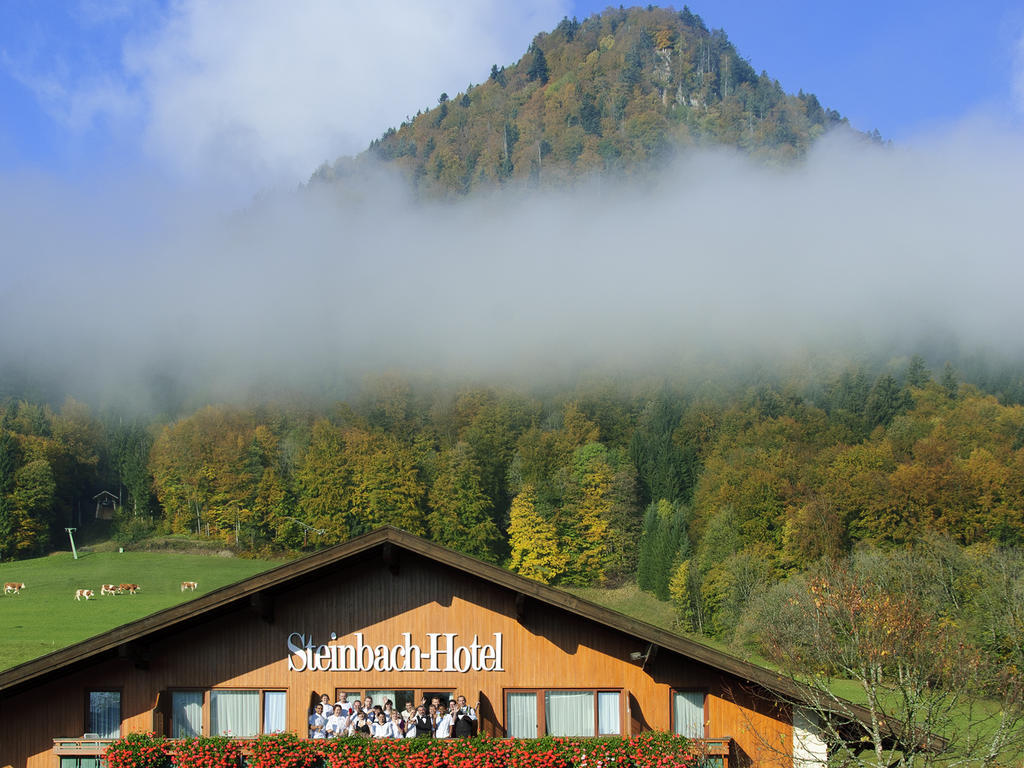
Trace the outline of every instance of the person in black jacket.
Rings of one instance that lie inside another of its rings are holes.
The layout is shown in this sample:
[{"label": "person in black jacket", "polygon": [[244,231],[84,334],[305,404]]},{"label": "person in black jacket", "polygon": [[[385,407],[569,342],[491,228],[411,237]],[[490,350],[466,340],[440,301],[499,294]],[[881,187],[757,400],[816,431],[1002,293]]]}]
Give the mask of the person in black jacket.
[{"label": "person in black jacket", "polygon": [[413,718],[416,729],[416,738],[429,738],[433,736],[433,730],[431,720],[426,710],[425,706],[421,704],[417,708],[416,712]]},{"label": "person in black jacket", "polygon": [[452,710],[454,719],[453,734],[457,738],[469,738],[476,735],[477,727],[476,711],[466,705],[466,700],[464,696],[459,696],[457,702],[452,702]]}]

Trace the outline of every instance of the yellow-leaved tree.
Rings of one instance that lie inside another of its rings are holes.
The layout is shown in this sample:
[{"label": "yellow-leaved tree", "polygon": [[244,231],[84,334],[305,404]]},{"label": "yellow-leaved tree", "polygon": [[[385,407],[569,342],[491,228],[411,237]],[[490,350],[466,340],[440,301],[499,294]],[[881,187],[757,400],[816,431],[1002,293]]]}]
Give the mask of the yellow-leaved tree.
[{"label": "yellow-leaved tree", "polygon": [[514,498],[511,505],[508,533],[511,552],[508,567],[526,577],[548,584],[564,572],[567,559],[558,546],[558,535],[554,524],[544,518],[536,508],[536,493],[533,485],[527,485]]}]

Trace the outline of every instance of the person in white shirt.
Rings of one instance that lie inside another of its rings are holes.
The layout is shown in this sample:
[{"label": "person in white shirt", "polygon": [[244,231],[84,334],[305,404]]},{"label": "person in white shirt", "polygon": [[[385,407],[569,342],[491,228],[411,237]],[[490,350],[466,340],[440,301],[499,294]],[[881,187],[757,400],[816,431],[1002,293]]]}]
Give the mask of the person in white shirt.
[{"label": "person in white shirt", "polygon": [[397,739],[400,739],[404,737],[404,725],[400,712],[394,711],[391,716],[391,720],[389,724],[389,737]]},{"label": "person in white shirt", "polygon": [[326,693],[321,694],[321,702],[323,709],[323,714],[325,718],[329,717],[333,711],[333,705],[330,696]]},{"label": "person in white shirt", "polygon": [[371,733],[374,738],[389,738],[391,734],[390,724],[387,720],[382,712],[379,712],[377,718],[377,722],[372,725]]},{"label": "person in white shirt", "polygon": [[335,704],[332,715],[327,718],[327,722],[325,728],[326,738],[337,738],[343,736],[347,728],[348,722],[348,718],[344,713],[340,704]]},{"label": "person in white shirt", "polygon": [[353,706],[347,699],[347,693],[343,691],[340,695],[338,700],[334,705],[342,707],[342,712],[347,718],[351,713]]},{"label": "person in white shirt", "polygon": [[404,722],[407,724],[414,719],[416,713],[411,700],[407,700],[405,704],[405,709],[401,712],[401,716]]},{"label": "person in white shirt", "polygon": [[450,738],[452,727],[454,720],[452,713],[449,711],[444,711],[437,723],[435,730],[435,738]]},{"label": "person in white shirt", "polygon": [[309,716],[309,738],[314,739],[324,739],[326,735],[325,731],[327,719],[323,716],[323,705],[317,702],[314,713]]}]

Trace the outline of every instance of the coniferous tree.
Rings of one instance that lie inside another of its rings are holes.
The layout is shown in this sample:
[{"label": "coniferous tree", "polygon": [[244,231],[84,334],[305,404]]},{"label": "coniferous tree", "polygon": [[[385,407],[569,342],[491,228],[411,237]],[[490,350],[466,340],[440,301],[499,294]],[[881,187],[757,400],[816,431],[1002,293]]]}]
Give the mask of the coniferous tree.
[{"label": "coniferous tree", "polygon": [[529,80],[539,80],[542,85],[547,84],[549,77],[549,71],[547,62],[543,52],[540,47],[534,44],[533,49],[533,60],[527,72],[527,76]]},{"label": "coniferous tree", "polygon": [[479,558],[493,562],[501,543],[501,536],[490,514],[492,504],[483,491],[479,468],[473,460],[468,445],[460,443],[441,456],[441,468],[429,492],[429,511],[427,516],[431,537],[436,542]]},{"label": "coniferous tree", "polygon": [[687,532],[689,517],[687,507],[662,499],[649,505],[645,513],[637,575],[638,584],[642,589],[651,592],[661,600],[668,600],[670,596],[669,589],[671,578],[680,561],[689,555],[689,540]]},{"label": "coniferous tree", "polygon": [[638,558],[637,579],[638,586],[645,591],[653,592],[655,588],[655,572],[659,537],[661,532],[660,518],[657,502],[652,502],[646,508]]},{"label": "coniferous tree", "polygon": [[647,405],[640,417],[630,445],[630,456],[636,466],[645,499],[649,502],[665,499],[672,502],[687,498],[692,490],[689,486],[685,469],[685,457],[673,439],[673,434],[680,421],[678,406],[665,397],[658,397]]},{"label": "coniferous tree", "polygon": [[919,388],[924,387],[931,379],[931,371],[929,371],[923,357],[915,354],[911,359],[909,363],[906,378],[908,386]]},{"label": "coniferous tree", "polygon": [[870,426],[887,426],[894,417],[910,408],[912,404],[910,394],[890,375],[886,374],[879,377],[869,395],[865,407],[865,416]]},{"label": "coniferous tree", "polygon": [[14,488],[15,473],[18,467],[18,447],[16,439],[12,433],[0,427],[0,559],[10,558],[13,553],[13,537],[15,525],[12,503],[10,496]]},{"label": "coniferous tree", "polygon": [[956,371],[950,362],[947,361],[944,367],[941,384],[949,399],[956,399],[959,393],[959,378]]}]

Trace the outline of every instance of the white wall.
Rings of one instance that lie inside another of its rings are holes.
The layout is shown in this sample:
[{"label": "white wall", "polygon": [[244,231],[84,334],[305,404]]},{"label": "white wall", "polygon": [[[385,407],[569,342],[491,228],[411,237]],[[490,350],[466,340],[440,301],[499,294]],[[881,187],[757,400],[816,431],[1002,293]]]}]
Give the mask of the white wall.
[{"label": "white wall", "polygon": [[828,762],[827,746],[823,737],[818,716],[814,713],[801,708],[794,708],[793,725],[793,762],[794,768],[824,768]]}]

